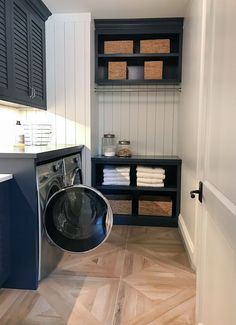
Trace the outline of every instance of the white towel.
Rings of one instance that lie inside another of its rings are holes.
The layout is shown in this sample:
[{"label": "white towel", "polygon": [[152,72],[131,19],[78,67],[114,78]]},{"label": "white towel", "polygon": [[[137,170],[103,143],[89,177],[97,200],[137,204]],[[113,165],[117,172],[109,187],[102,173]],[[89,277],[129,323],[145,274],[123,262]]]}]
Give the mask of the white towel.
[{"label": "white towel", "polygon": [[125,176],[121,175],[115,176],[108,176],[104,175],[103,180],[106,181],[130,181],[130,179],[129,175]]},{"label": "white towel", "polygon": [[161,174],[165,174],[165,170],[163,168],[155,167],[138,166],[137,166],[137,172],[155,173]]},{"label": "white towel", "polygon": [[101,184],[104,185],[120,185],[129,186],[130,184],[130,182],[128,181],[116,181],[112,180],[114,181],[105,181]]},{"label": "white towel", "polygon": [[138,182],[137,180],[137,186],[144,187],[164,187],[164,183],[163,182],[161,183],[148,183]]},{"label": "white towel", "polygon": [[111,171],[103,171],[103,175],[106,176],[112,177],[115,176],[113,177],[120,176],[129,176],[130,173],[129,172],[125,172]]},{"label": "white towel", "polygon": [[165,175],[164,174],[156,173],[151,173],[141,172],[137,172],[137,179],[147,179],[145,178],[152,179],[158,179],[162,180],[165,179]]},{"label": "white towel", "polygon": [[114,171],[114,170],[118,172],[128,172],[130,171],[130,167],[124,166],[116,166],[118,167],[110,166],[104,166],[103,171]]},{"label": "white towel", "polygon": [[149,184],[162,183],[163,183],[163,180],[161,179],[151,178],[153,179],[149,178],[137,178],[137,182],[145,183]]}]

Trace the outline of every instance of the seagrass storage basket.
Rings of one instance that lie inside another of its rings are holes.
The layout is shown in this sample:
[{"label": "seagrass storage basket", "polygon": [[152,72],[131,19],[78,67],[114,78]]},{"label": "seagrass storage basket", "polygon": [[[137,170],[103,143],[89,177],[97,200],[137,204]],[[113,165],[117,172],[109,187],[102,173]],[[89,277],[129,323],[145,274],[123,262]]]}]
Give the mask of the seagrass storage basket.
[{"label": "seagrass storage basket", "polygon": [[123,62],[108,62],[108,79],[111,80],[123,80],[127,79],[127,62],[125,61]]},{"label": "seagrass storage basket", "polygon": [[145,61],[144,64],[144,79],[147,80],[159,80],[163,79],[163,61]]},{"label": "seagrass storage basket", "polygon": [[170,39],[154,39],[152,40],[140,40],[140,53],[170,53]]},{"label": "seagrass storage basket", "polygon": [[104,41],[104,54],[132,54],[133,52],[133,40],[123,40],[119,41]]}]

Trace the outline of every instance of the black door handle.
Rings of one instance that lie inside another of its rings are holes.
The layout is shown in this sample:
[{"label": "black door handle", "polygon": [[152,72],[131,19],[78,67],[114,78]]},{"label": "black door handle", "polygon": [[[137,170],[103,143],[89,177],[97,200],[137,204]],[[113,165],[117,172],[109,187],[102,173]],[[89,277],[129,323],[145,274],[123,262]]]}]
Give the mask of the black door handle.
[{"label": "black door handle", "polygon": [[190,191],[190,194],[191,198],[195,198],[195,195],[198,195],[198,199],[202,204],[203,190],[203,184],[200,180],[199,184],[199,188],[198,190],[194,190]]}]

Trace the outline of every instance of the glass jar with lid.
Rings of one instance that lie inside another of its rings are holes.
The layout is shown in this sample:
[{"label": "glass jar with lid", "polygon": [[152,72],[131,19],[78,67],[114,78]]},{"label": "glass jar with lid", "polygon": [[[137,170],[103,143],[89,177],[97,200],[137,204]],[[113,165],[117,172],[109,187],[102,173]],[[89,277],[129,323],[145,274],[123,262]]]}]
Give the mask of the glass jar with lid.
[{"label": "glass jar with lid", "polygon": [[128,157],[132,156],[131,146],[130,145],[130,141],[126,140],[120,140],[118,143],[117,149],[116,151],[116,155],[119,157]]},{"label": "glass jar with lid", "polygon": [[116,139],[114,134],[113,134],[107,133],[109,134],[104,134],[103,138],[102,139],[102,154],[105,156],[110,157],[115,156],[116,148]]}]

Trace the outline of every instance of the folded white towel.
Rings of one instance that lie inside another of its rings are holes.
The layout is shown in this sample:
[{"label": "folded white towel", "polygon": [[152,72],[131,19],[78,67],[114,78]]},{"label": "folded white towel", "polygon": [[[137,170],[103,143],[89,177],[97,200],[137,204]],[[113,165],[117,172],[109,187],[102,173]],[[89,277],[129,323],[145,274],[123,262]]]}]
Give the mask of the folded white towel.
[{"label": "folded white towel", "polygon": [[106,181],[130,181],[130,179],[129,175],[125,176],[121,175],[115,176],[108,176],[104,175],[103,180]]},{"label": "folded white towel", "polygon": [[161,183],[149,183],[137,182],[137,186],[144,187],[164,187],[164,183],[163,182]]},{"label": "folded white towel", "polygon": [[110,166],[104,166],[103,171],[114,171],[114,170],[118,172],[128,172],[130,171],[130,167],[128,166],[116,166],[118,167]]},{"label": "folded white towel", "polygon": [[165,170],[163,168],[155,167],[138,166],[137,166],[137,172],[155,173],[161,174],[165,174]]},{"label": "folded white towel", "polygon": [[137,178],[137,182],[152,184],[155,183],[153,184],[158,183],[163,183],[163,180],[161,179],[151,178],[153,179],[149,178]]},{"label": "folded white towel", "polygon": [[161,180],[165,179],[165,175],[164,174],[156,173],[151,173],[141,172],[137,172],[137,180],[138,178],[141,179],[145,178],[152,179],[161,179]]},{"label": "folded white towel", "polygon": [[128,181],[116,181],[112,180],[114,181],[105,181],[101,184],[104,185],[120,185],[129,186],[130,184],[130,182]]},{"label": "folded white towel", "polygon": [[103,175],[106,176],[112,176],[110,177],[115,176],[113,177],[118,176],[129,176],[130,173],[128,172],[120,172],[113,170],[115,171],[103,171]]}]

